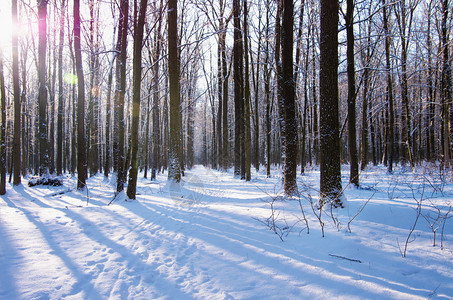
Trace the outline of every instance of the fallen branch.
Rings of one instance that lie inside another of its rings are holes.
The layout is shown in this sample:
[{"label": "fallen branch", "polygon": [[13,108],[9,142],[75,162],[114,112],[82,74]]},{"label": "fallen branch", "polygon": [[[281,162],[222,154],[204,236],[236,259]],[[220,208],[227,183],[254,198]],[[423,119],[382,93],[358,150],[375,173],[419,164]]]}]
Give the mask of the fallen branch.
[{"label": "fallen branch", "polygon": [[72,190],[68,188],[69,189],[53,193],[45,196],[46,197],[52,197],[65,194],[66,193],[71,192]]},{"label": "fallen branch", "polygon": [[363,263],[362,262],[361,260],[347,258],[347,257],[335,255],[333,254],[329,254],[329,256],[346,260],[353,262]]}]

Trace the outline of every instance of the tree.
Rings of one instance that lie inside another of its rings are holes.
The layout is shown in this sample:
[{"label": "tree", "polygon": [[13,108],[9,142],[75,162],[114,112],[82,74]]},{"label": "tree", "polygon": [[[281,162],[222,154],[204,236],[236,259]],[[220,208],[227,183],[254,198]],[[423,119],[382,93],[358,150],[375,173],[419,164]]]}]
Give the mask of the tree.
[{"label": "tree", "polygon": [[153,127],[153,152],[151,181],[156,179],[156,174],[159,169],[160,165],[160,133],[159,102],[160,98],[159,87],[159,64],[162,40],[161,39],[162,13],[163,5],[163,1],[161,0],[159,8],[159,16],[158,27],[155,31],[154,49],[153,58],[154,73],[153,82],[153,107],[152,111]]},{"label": "tree", "polygon": [[296,113],[295,94],[295,87],[293,67],[293,31],[294,19],[293,15],[294,9],[294,5],[292,0],[282,0],[282,59],[281,75],[282,85],[281,96],[284,100],[279,100],[284,103],[284,110],[285,150],[284,188],[286,195],[295,195],[297,191],[296,171],[297,167],[297,153],[298,139]]},{"label": "tree", "polygon": [[138,161],[137,157],[138,147],[138,133],[140,109],[140,102],[141,72],[142,46],[144,31],[144,27],[146,12],[147,0],[141,0],[140,5],[140,9],[137,17],[137,0],[134,3],[134,34],[133,67],[133,101],[132,114],[131,137],[131,166],[129,174],[129,179],[128,183],[127,194],[130,199],[136,199],[136,191],[138,167]]},{"label": "tree", "polygon": [[47,104],[46,70],[46,56],[47,34],[47,0],[38,0],[38,29],[39,33],[38,48],[38,109],[39,113],[38,120],[38,129],[39,133],[38,137],[39,143],[39,176],[48,176],[49,158],[47,140],[47,112],[46,108]]},{"label": "tree", "polygon": [[449,40],[447,26],[448,14],[449,10],[448,0],[441,0],[442,16],[441,36],[442,66],[441,90],[442,98],[442,114],[443,148],[443,152],[444,156],[443,163],[444,168],[451,166],[452,153],[451,142],[451,128],[453,120],[450,115],[451,103],[453,96],[451,77],[451,69],[449,57]]},{"label": "tree", "polygon": [[341,181],[340,154],[339,126],[338,73],[338,1],[325,0],[321,0],[320,41],[320,72],[319,76],[320,96],[320,172],[321,205],[328,201],[335,201],[331,204],[337,207],[343,205],[340,196],[342,190]]},{"label": "tree", "polygon": [[168,175],[168,179],[176,182],[180,182],[181,176],[181,160],[180,156],[181,130],[181,122],[179,76],[178,50],[177,25],[177,0],[168,0],[168,17],[167,21],[168,29],[168,64],[169,80],[170,102],[170,126],[169,149],[169,156],[168,160],[169,164]]},{"label": "tree", "polygon": [[77,75],[78,91],[77,116],[77,167],[78,177],[77,188],[80,190],[84,189],[86,185],[87,170],[86,151],[86,147],[85,124],[84,120],[85,114],[85,99],[84,78],[81,52],[80,13],[80,0],[74,0],[74,6],[73,10],[74,14],[74,46],[76,70]]},{"label": "tree", "polygon": [[395,140],[395,135],[394,131],[395,123],[394,113],[393,92],[393,82],[391,74],[390,47],[390,34],[388,26],[388,22],[387,5],[386,0],[383,0],[383,26],[385,38],[385,47],[386,65],[387,87],[386,94],[388,106],[388,120],[389,118],[387,129],[388,127],[387,142],[386,140],[387,157],[388,171],[390,174],[393,170],[393,164],[395,148],[394,142]]},{"label": "tree", "polygon": [[1,119],[0,128],[0,195],[4,195],[6,192],[6,101],[5,84],[3,70],[3,54],[0,48],[0,107],[1,111],[0,114]]},{"label": "tree", "polygon": [[243,158],[244,148],[244,140],[243,136],[244,132],[244,104],[243,81],[243,47],[242,34],[240,22],[240,5],[239,0],[233,0],[233,10],[234,32],[233,60],[234,82],[234,95],[235,117],[235,135],[234,146],[235,150],[234,155],[234,172],[235,176],[241,175],[241,179],[245,175],[245,171],[243,167],[244,157]]},{"label": "tree", "polygon": [[251,178],[251,129],[250,118],[251,110],[250,106],[251,100],[250,81],[249,76],[249,62],[248,27],[248,13],[247,0],[243,0],[244,20],[244,46],[245,74],[244,82],[245,80],[244,91],[244,130],[244,142],[245,150],[244,148],[245,156],[245,180],[250,182]]},{"label": "tree", "polygon": [[127,47],[128,14],[129,7],[128,6],[128,0],[122,0],[120,4],[120,13],[117,46],[117,53],[119,53],[119,59],[117,59],[116,72],[115,108],[114,147],[113,151],[114,157],[114,164],[117,170],[117,192],[123,191],[126,177],[124,153],[124,146],[125,136],[124,129],[125,125],[124,110],[124,99],[126,91],[126,69]]},{"label": "tree", "polygon": [[[13,184],[18,186],[21,182],[20,174],[21,164],[21,106],[20,91],[19,74],[18,43],[18,27],[17,4],[17,0],[12,0],[12,19],[13,23],[12,44],[12,60],[13,82],[14,104],[14,125],[13,148]],[[40,32],[40,51],[42,42],[41,37],[43,35],[45,40],[45,32]],[[39,7],[40,17],[41,18],[43,13],[42,10],[41,5],[46,5],[42,3]],[[43,25],[45,31],[45,19],[44,21],[44,25],[40,23],[39,30]],[[45,50],[45,43],[44,45],[44,52]]]},{"label": "tree", "polygon": [[346,24],[347,38],[347,64],[348,86],[348,141],[350,165],[350,182],[357,187],[359,186],[358,158],[357,149],[357,144],[356,137],[357,139],[356,126],[356,95],[355,68],[355,62],[354,53],[355,49],[354,26],[354,0],[347,0]]},{"label": "tree", "polygon": [[59,27],[59,37],[58,60],[58,80],[59,84],[58,91],[58,106],[57,129],[57,142],[56,165],[56,171],[57,175],[62,175],[63,148],[63,131],[64,99],[63,74],[63,56],[64,36],[64,32],[65,8],[66,4],[65,0],[61,0],[61,7]]}]

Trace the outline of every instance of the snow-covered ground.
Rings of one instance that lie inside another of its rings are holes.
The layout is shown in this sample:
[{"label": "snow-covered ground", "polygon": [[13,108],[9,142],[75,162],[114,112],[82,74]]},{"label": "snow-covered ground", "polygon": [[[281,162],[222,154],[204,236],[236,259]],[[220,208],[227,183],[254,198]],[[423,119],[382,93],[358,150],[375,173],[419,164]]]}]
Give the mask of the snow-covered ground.
[{"label": "snow-covered ground", "polygon": [[[313,169],[297,179],[302,193],[301,203],[308,221],[308,229],[303,218],[298,200],[281,198],[281,178],[277,169],[271,179],[260,173],[254,173],[249,183],[233,178],[232,172],[224,173],[198,166],[186,173],[181,185],[168,185],[164,174],[159,176],[157,183],[139,177],[137,201],[125,201],[124,193],[109,205],[114,196],[114,183],[107,181],[101,175],[88,179],[88,194],[76,191],[76,178],[65,178],[63,187],[28,187],[25,179],[19,187],[7,186],[7,195],[0,197],[0,299],[295,299],[322,299],[331,298],[354,299],[425,299],[430,298],[453,299],[453,211],[447,215],[453,204],[453,186],[450,174],[443,178],[434,167],[419,168],[414,173],[398,169],[390,176],[383,167],[371,167],[361,174],[362,189],[345,187],[346,208],[322,212],[325,234],[323,239],[319,220],[315,217],[320,211],[309,204],[309,194],[316,202],[319,188],[319,170]],[[421,215],[407,245],[406,257],[402,257],[408,236],[417,216],[417,202],[421,200]],[[433,223],[437,217],[436,247],[433,247],[433,233],[428,221]],[[348,223],[368,199],[372,199],[351,223],[349,232]],[[347,182],[348,169],[343,169],[343,182]],[[272,219],[271,203],[274,208],[275,234]]]}]

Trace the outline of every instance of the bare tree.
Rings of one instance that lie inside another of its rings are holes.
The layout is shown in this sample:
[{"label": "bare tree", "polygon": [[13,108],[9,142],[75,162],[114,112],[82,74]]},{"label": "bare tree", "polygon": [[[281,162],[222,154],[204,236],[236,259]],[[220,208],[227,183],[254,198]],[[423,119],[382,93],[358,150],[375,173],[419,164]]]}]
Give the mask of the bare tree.
[{"label": "bare tree", "polygon": [[58,90],[58,106],[57,129],[57,142],[56,165],[56,171],[57,175],[62,175],[63,155],[63,131],[64,101],[64,97],[63,74],[63,58],[64,36],[64,22],[65,18],[66,4],[65,0],[61,0],[61,4],[59,26],[59,37],[58,60],[58,79],[59,85]]},{"label": "bare tree", "polygon": [[181,132],[181,121],[179,75],[178,51],[177,24],[177,0],[168,0],[168,20],[168,61],[169,79],[170,101],[170,128],[169,151],[169,162],[168,179],[176,182],[180,182],[181,176],[181,160],[180,156]]},{"label": "bare tree", "polygon": [[47,35],[47,6],[48,0],[38,0],[38,23],[39,29],[38,52],[38,94],[39,126],[39,172],[40,176],[49,176],[49,163],[47,130],[47,101],[46,57]]},{"label": "bare tree", "polygon": [[[13,82],[14,104],[14,125],[13,148],[13,184],[18,186],[21,182],[20,172],[21,166],[21,110],[20,87],[19,79],[18,38],[18,27],[17,4],[17,0],[12,0],[12,15],[13,27],[12,40],[12,59]],[[42,10],[41,5],[46,5],[42,3],[38,6],[40,12],[39,16],[42,17]],[[40,45],[42,44],[41,35],[44,35],[44,40],[46,36],[45,31],[40,33]],[[42,25],[40,21],[40,30]],[[45,44],[44,46],[44,54],[45,52]],[[43,28],[45,29],[45,23]]]},{"label": "bare tree", "polygon": [[84,77],[81,51],[80,12],[80,4],[79,0],[74,0],[74,46],[76,70],[77,74],[78,90],[77,117],[77,165],[78,179],[77,186],[79,190],[85,189],[86,184],[87,170],[86,151],[86,147],[85,124],[84,120],[85,114],[85,100]]},{"label": "bare tree", "polygon": [[141,76],[141,65],[144,29],[147,4],[147,0],[141,0],[139,12],[137,12],[137,0],[134,0],[134,29],[133,72],[133,101],[132,114],[131,137],[131,167],[129,173],[129,178],[127,192],[127,196],[131,199],[136,199],[136,191],[138,167],[138,161],[137,157],[138,147],[138,137],[140,108],[140,104],[141,96],[140,98]]},{"label": "bare tree", "polygon": [[6,100],[5,85],[3,69],[3,54],[0,48],[0,108],[1,110],[0,115],[1,119],[0,128],[0,195],[4,195],[6,192]]},{"label": "bare tree", "polygon": [[334,201],[333,206],[342,206],[340,195],[342,191],[341,182],[340,155],[338,95],[338,1],[321,0],[320,41],[320,76],[319,80],[320,92],[320,163],[321,173],[320,184],[322,201]]},{"label": "bare tree", "polygon": [[241,176],[242,179],[245,175],[245,171],[243,167],[244,157],[244,137],[243,139],[244,131],[244,112],[243,114],[244,106],[243,79],[243,46],[240,16],[240,5],[239,0],[234,0],[233,3],[234,38],[233,55],[234,81],[235,126],[234,159],[234,172],[235,176]]},{"label": "bare tree", "polygon": [[357,148],[356,117],[356,93],[355,70],[355,61],[354,54],[355,50],[354,23],[354,0],[347,0],[346,24],[347,38],[347,63],[348,85],[348,142],[350,165],[350,183],[351,183],[358,187],[359,185],[358,160]]},{"label": "bare tree", "polygon": [[298,141],[295,98],[295,87],[293,65],[293,45],[294,5],[292,0],[282,0],[282,55],[281,78],[282,89],[280,95],[284,99],[279,101],[284,103],[285,143],[286,141],[285,150],[284,188],[286,195],[295,195],[297,191],[296,171],[297,167],[297,151]]},{"label": "bare tree", "polygon": [[387,13],[388,3],[384,0],[383,1],[383,26],[385,38],[385,47],[386,65],[387,87],[386,93],[388,108],[388,119],[389,119],[387,128],[388,130],[386,145],[387,151],[387,155],[388,172],[392,173],[393,169],[393,164],[395,149],[394,140],[395,142],[395,135],[394,131],[395,125],[394,109],[393,88],[393,82],[391,74],[390,48],[391,38],[388,26],[389,26],[388,14]]},{"label": "bare tree", "polygon": [[114,165],[116,165],[117,171],[117,192],[123,191],[126,178],[125,161],[124,154],[125,132],[124,101],[126,90],[126,69],[127,47],[128,15],[129,5],[128,0],[122,0],[120,4],[120,13],[117,46],[117,51],[119,54],[119,59],[117,59],[116,72],[115,108],[114,137],[115,135],[113,152],[114,154]]}]

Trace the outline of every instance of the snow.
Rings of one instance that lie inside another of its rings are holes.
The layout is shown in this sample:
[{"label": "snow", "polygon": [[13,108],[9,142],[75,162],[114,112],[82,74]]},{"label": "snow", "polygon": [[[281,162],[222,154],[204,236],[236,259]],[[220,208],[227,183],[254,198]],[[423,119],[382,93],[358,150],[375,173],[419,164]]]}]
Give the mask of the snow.
[{"label": "snow", "polygon": [[[167,181],[167,175],[159,175],[155,183],[139,176],[136,201],[129,201],[123,192],[109,205],[114,197],[115,184],[100,175],[87,179],[87,191],[76,191],[76,178],[66,177],[62,187],[38,186],[28,188],[26,179],[21,186],[7,185],[7,194],[0,197],[0,299],[302,299],[324,299],[328,298],[351,299],[424,299],[428,298],[453,299],[453,213],[446,215],[453,204],[453,185],[450,175],[441,176],[438,170],[430,166],[420,167],[413,173],[398,167],[390,176],[383,166],[369,168],[361,174],[361,189],[345,187],[346,208],[332,210],[332,219],[329,208],[321,214],[325,227],[325,238],[308,200],[308,194],[316,202],[319,188],[319,169],[313,168],[304,176],[298,176],[298,185],[303,194],[301,201],[309,223],[309,234],[302,216],[298,200],[283,198],[280,170],[274,169],[272,178],[266,178],[264,172],[253,173],[251,183],[234,178],[232,171],[224,173],[197,166],[188,172],[179,184]],[[421,199],[422,213],[408,243],[406,257],[402,257],[406,240],[417,216],[416,207]],[[433,248],[433,233],[427,221],[435,219],[441,211],[436,243]],[[282,239],[270,229],[271,202],[274,206],[275,229]],[[350,223],[350,233],[347,225],[367,199],[371,199],[360,214]],[[343,182],[347,182],[348,168],[342,167]]]}]

